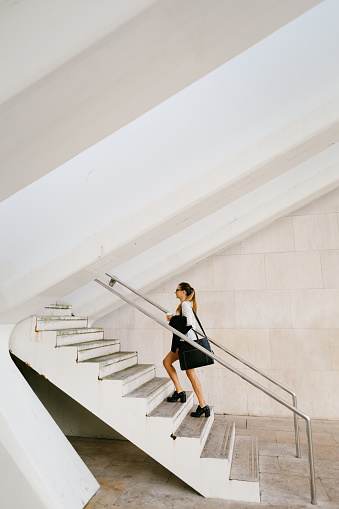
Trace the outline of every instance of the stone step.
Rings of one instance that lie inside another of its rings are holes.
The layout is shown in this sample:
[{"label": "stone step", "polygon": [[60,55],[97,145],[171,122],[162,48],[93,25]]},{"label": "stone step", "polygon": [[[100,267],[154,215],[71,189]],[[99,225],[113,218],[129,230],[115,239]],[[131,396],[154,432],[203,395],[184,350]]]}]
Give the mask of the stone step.
[{"label": "stone step", "polygon": [[75,329],[61,330],[57,331],[56,346],[71,346],[78,345],[82,343],[92,342],[98,340],[104,340],[104,330],[101,328],[87,328],[85,329]]},{"label": "stone step", "polygon": [[112,374],[130,367],[136,365],[138,362],[138,352],[119,352],[94,359],[94,362],[100,362],[99,374],[99,378],[101,379],[106,376]]},{"label": "stone step", "polygon": [[173,385],[172,381],[168,378],[155,377],[142,385],[138,388],[129,393],[124,397],[133,398],[145,398],[147,401],[147,415],[163,401],[173,390]]},{"label": "stone step", "polygon": [[133,366],[109,375],[102,379],[108,381],[122,381],[122,396],[124,396],[142,385],[155,377],[155,365],[147,364],[138,364]]},{"label": "stone step", "polygon": [[97,357],[101,357],[119,352],[120,348],[120,341],[116,340],[111,341],[107,340],[105,341],[91,342],[91,343],[79,346],[77,353],[77,361],[80,362],[87,360],[93,359]]},{"label": "stone step", "polygon": [[231,462],[235,436],[235,423],[224,419],[215,418],[201,455],[202,458],[210,458],[227,459]]},{"label": "stone step", "polygon": [[36,331],[55,331],[63,329],[76,329],[87,328],[88,324],[88,320],[87,317],[63,316],[37,316]]},{"label": "stone step", "polygon": [[115,344],[116,345],[120,345],[120,340],[116,339],[101,339],[103,340],[99,340],[82,343],[75,345],[71,345],[74,346],[78,346],[78,350],[81,351],[93,349]]},{"label": "stone step", "polygon": [[258,455],[258,451],[257,438],[250,436],[236,436],[235,439],[230,479],[235,480],[251,482],[259,482]]},{"label": "stone step", "polygon": [[68,305],[62,305],[52,304],[48,306],[47,306],[42,310],[39,313],[40,316],[70,316],[72,312],[72,306]]},{"label": "stone step", "polygon": [[154,418],[159,418],[168,419],[172,420],[173,424],[173,430],[177,429],[190,411],[193,405],[193,391],[186,391],[186,403],[176,402],[167,402],[167,399],[164,399],[147,417]]},{"label": "stone step", "polygon": [[210,417],[201,416],[200,418],[191,417],[191,414],[187,415],[181,424],[173,434],[173,438],[192,438],[200,440],[200,452],[202,451],[206,442],[208,435],[213,423],[214,417],[214,411],[213,407],[210,407]]},{"label": "stone step", "polygon": [[92,359],[88,359],[82,362],[90,362],[99,364],[99,379],[102,379],[113,373],[120,371],[137,364],[137,352],[118,352],[113,354],[96,357]]}]

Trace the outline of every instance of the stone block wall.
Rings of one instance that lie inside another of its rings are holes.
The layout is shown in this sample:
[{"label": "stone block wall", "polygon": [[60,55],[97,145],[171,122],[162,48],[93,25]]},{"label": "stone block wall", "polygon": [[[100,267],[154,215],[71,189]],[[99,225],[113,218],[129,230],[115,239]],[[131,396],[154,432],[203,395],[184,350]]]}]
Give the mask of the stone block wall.
[{"label": "stone block wall", "polygon": [[[208,335],[297,392],[299,408],[314,418],[339,419],[339,399],[336,394],[339,383],[339,187],[333,191],[290,215],[276,221],[261,231],[204,261],[158,287],[148,295],[173,312],[178,304],[174,292],[179,282],[187,280],[197,291],[198,313]],[[217,364],[212,367],[198,369],[207,400],[218,413],[261,415],[290,415],[290,412],[221,366]],[[140,362],[156,363],[158,376],[164,375],[162,359],[170,349],[171,334],[134,309],[125,305],[94,324],[105,327],[107,334],[121,338],[124,349],[138,349]],[[254,373],[214,348],[215,353],[249,375]],[[278,389],[273,389],[281,396],[290,401],[287,394]],[[180,374],[186,389],[190,388],[185,375]],[[263,380],[254,374],[253,378],[258,381]],[[266,387],[273,388],[271,384],[263,382]]]}]

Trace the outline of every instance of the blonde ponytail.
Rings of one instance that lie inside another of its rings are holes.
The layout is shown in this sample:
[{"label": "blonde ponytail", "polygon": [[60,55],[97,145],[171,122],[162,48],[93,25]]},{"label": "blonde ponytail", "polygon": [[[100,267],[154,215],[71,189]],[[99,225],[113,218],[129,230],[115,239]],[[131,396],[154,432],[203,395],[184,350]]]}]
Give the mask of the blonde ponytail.
[{"label": "blonde ponytail", "polygon": [[[195,290],[187,283],[183,282],[179,284],[180,291],[181,290],[186,291],[187,296],[185,300],[191,302],[192,304],[193,309],[197,314],[197,303],[195,294]],[[181,310],[181,303],[180,303],[176,311],[180,314]]]}]

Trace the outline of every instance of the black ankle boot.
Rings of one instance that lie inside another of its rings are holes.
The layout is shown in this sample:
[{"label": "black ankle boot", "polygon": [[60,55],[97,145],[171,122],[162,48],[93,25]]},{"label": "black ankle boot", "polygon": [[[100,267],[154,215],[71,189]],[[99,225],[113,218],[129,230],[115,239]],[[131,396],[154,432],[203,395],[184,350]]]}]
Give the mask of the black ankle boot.
[{"label": "black ankle boot", "polygon": [[167,397],[167,401],[170,402],[174,402],[178,401],[179,398],[180,400],[181,403],[185,403],[186,401],[186,395],[185,391],[183,391],[179,393],[176,392],[178,391],[175,391],[172,396]]},{"label": "black ankle boot", "polygon": [[201,415],[205,414],[205,418],[210,417],[210,409],[208,405],[207,405],[203,408],[202,409],[199,405],[197,408],[195,412],[191,412],[191,416],[199,418]]}]

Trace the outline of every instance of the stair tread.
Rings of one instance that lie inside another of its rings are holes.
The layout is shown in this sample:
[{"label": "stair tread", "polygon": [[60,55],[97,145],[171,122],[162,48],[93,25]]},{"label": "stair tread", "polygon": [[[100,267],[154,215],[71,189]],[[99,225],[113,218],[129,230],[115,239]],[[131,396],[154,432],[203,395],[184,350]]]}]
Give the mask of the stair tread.
[{"label": "stair tread", "polygon": [[102,347],[109,346],[113,346],[119,344],[120,342],[119,340],[105,339],[101,339],[99,340],[89,341],[85,343],[81,342],[77,344],[70,345],[68,346],[78,346],[80,351],[92,350],[99,349]]},{"label": "stair tread", "polygon": [[133,366],[122,370],[104,377],[103,380],[123,380],[123,381],[141,373],[148,370],[149,369],[154,368],[154,364],[137,364]]},{"label": "stair tread", "polygon": [[40,315],[35,317],[36,319],[36,331],[56,331],[62,329],[71,329],[72,331],[76,329],[82,329],[87,331],[88,321],[87,317],[81,317],[69,315],[56,315]]},{"label": "stair tread", "polygon": [[45,309],[72,309],[72,305],[56,304],[51,304],[47,306],[45,306]]},{"label": "stair tread", "polygon": [[192,417],[188,414],[182,423],[174,433],[174,437],[191,438],[200,438],[203,436],[205,428],[208,424],[210,419],[213,418],[213,411],[212,413],[213,408],[210,406],[211,412],[211,416],[206,419],[204,415],[199,418]]},{"label": "stair tread", "polygon": [[56,304],[51,304],[47,306],[46,306],[38,312],[35,316],[39,317],[44,316],[71,316],[72,314],[72,306],[70,305]]},{"label": "stair tread", "polygon": [[47,320],[56,321],[71,321],[84,320],[88,321],[86,316],[59,315],[61,316],[56,315],[40,315],[42,316],[37,316],[37,319],[43,321],[49,321]]},{"label": "stair tread", "polygon": [[237,436],[235,440],[232,463],[230,478],[232,480],[238,480],[252,482],[258,482],[259,478],[258,467],[258,451],[257,438],[253,436]]},{"label": "stair tread", "polygon": [[156,377],[151,380],[145,383],[136,389],[127,394],[125,397],[142,398],[146,398],[151,395],[159,388],[160,388],[170,382],[171,384],[171,380],[169,378],[157,377]]},{"label": "stair tread", "polygon": [[224,419],[215,419],[212,426],[201,456],[201,457],[206,458],[213,458],[228,459],[229,457],[232,440],[232,436],[235,424],[233,421],[229,421]]},{"label": "stair tread", "polygon": [[[155,408],[147,417],[156,417],[173,418],[182,410],[185,405],[179,401],[177,402],[169,402],[165,399],[162,403]],[[186,393],[186,399],[187,399],[186,403],[188,403],[190,398],[194,392],[190,391]]]},{"label": "stair tread", "polygon": [[136,356],[137,352],[115,352],[117,353],[108,354],[100,356],[85,360],[82,362],[93,362],[100,363],[112,361],[112,363],[117,362],[121,359],[122,360],[130,358]]},{"label": "stair tread", "polygon": [[92,333],[103,332],[104,329],[102,328],[81,328],[79,329],[64,329],[57,331],[57,334],[58,336],[69,335],[88,334]]}]

